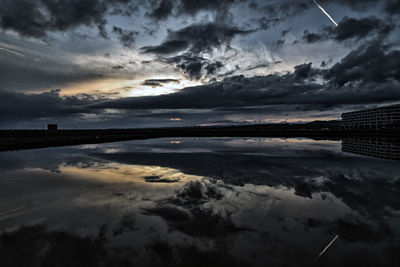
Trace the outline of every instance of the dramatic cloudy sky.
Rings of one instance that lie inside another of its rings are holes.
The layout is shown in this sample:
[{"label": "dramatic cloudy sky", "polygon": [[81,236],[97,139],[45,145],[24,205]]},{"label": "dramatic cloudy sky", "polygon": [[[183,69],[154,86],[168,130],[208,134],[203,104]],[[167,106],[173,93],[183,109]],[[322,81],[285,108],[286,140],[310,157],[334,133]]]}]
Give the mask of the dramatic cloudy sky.
[{"label": "dramatic cloudy sky", "polygon": [[[0,128],[41,128],[49,122],[56,122],[63,128],[138,127],[278,122],[293,122],[338,119],[344,111],[400,102],[400,32],[399,28],[400,0],[319,0],[317,4],[311,0],[75,0],[0,0]],[[330,15],[337,25],[319,8],[318,3]]]}]

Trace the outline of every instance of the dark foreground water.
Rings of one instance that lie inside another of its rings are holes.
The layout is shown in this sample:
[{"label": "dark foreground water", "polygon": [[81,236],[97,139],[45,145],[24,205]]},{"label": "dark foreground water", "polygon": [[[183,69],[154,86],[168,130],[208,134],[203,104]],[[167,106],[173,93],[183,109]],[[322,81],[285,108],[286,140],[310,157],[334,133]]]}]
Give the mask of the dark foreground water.
[{"label": "dark foreground water", "polygon": [[400,266],[400,162],[342,152],[341,141],[318,141],[307,139],[224,138],[188,138],[184,139],[162,139],[0,153],[0,267],[15,266]]}]

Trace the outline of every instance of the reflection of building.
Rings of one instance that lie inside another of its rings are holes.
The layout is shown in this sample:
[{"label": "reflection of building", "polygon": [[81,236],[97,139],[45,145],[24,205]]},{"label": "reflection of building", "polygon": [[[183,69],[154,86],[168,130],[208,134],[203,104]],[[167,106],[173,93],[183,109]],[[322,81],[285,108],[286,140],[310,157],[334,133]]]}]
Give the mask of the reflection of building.
[{"label": "reflection of building", "polygon": [[371,129],[394,128],[400,128],[400,104],[395,105],[378,108],[366,110],[350,112],[342,114],[342,128],[347,129]]},{"label": "reflection of building", "polygon": [[392,138],[376,137],[355,137],[351,138],[344,138],[342,141],[342,151],[347,152],[364,155],[386,159],[400,160],[400,140],[396,140]]}]

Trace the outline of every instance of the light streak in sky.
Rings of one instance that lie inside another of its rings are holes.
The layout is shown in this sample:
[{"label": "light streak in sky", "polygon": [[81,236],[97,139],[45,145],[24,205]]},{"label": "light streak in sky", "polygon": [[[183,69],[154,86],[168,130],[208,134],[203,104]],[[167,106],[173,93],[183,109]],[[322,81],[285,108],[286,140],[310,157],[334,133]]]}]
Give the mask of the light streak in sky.
[{"label": "light streak in sky", "polygon": [[339,26],[338,25],[336,22],[328,13],[323,7],[316,2],[316,0],[313,0],[313,1],[323,12],[335,25],[335,26]]}]

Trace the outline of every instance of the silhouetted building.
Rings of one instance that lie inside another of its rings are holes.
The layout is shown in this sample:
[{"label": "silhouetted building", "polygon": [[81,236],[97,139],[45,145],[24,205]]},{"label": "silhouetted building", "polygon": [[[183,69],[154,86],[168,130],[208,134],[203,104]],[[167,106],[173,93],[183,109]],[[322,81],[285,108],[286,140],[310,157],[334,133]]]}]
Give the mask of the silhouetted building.
[{"label": "silhouetted building", "polygon": [[50,131],[57,131],[58,129],[58,125],[56,124],[48,124],[47,126],[47,130]]},{"label": "silhouetted building", "polygon": [[345,113],[342,114],[342,122],[341,127],[344,129],[371,129],[394,128],[400,128],[400,104],[389,106],[379,108],[357,111]]},{"label": "silhouetted building", "polygon": [[386,159],[396,160],[400,160],[400,144],[399,140],[389,138],[377,137],[371,137],[367,138],[363,137],[356,137],[352,138],[346,138],[342,140],[342,151],[347,152],[375,157]]}]

